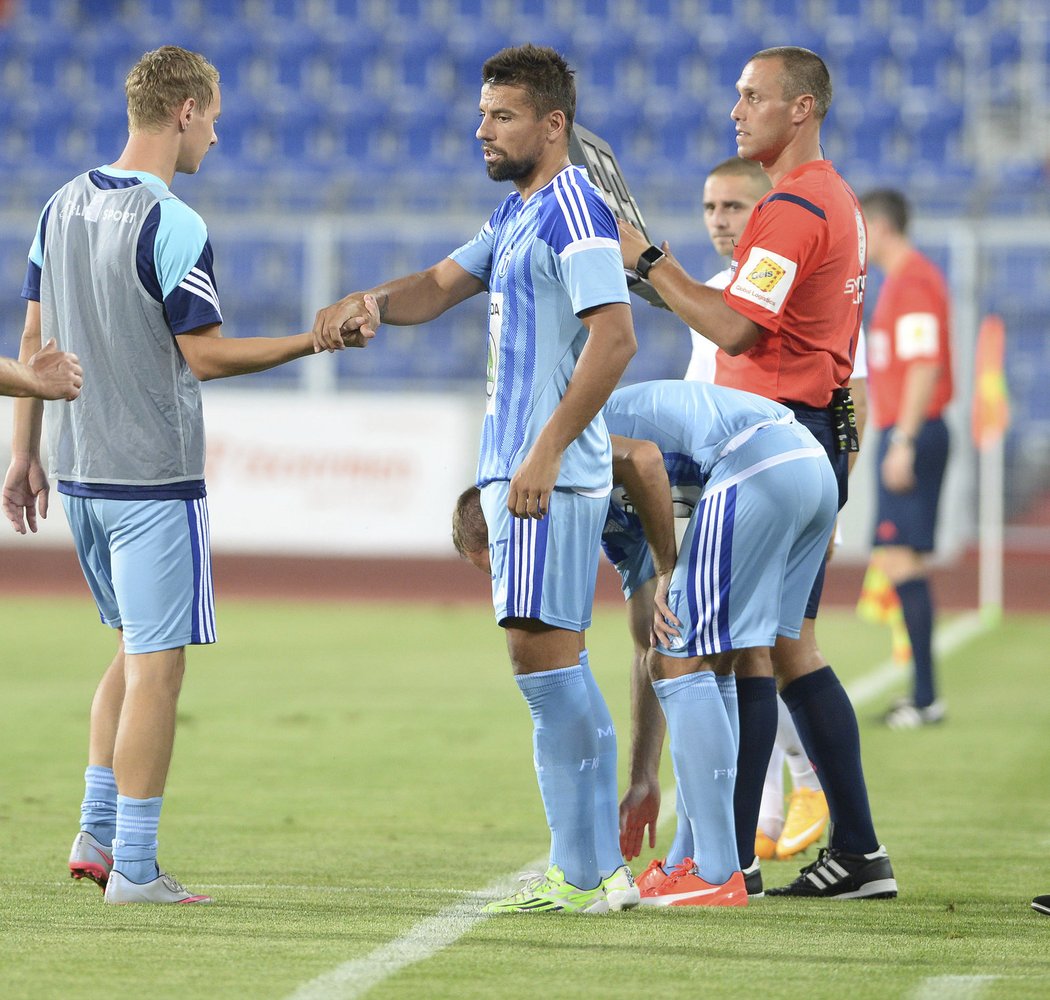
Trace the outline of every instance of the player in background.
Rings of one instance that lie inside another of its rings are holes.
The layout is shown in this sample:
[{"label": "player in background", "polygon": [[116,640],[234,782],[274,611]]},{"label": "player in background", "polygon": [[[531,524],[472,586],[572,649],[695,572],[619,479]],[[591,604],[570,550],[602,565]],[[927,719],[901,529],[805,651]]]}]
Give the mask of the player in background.
[{"label": "player in background", "polygon": [[872,411],[879,432],[877,456],[877,487],[873,561],[886,575],[899,597],[913,656],[913,694],[890,707],[883,720],[892,728],[914,728],[944,720],[944,705],[938,699],[932,643],[935,611],[926,558],[934,550],[937,512],[949,449],[949,432],[942,415],[953,394],[948,288],[943,272],[913,245],[908,234],[910,208],[902,193],[886,189],[870,192],[861,199],[867,223],[869,258],[885,275],[871,320],[869,363]]},{"label": "player in background", "polygon": [[[74,401],[47,404],[50,475],[56,479],[81,566],[104,623],[119,631],[117,650],[94,695],[80,829],[72,848],[68,866],[74,878],[90,878],[104,888],[106,903],[207,903],[211,897],[188,892],[157,864],[157,832],[171,755],[187,645],[216,641],[204,470],[205,447],[200,381],[259,371],[315,353],[311,333],[275,338],[224,339],[207,228],[199,216],[169,191],[175,173],[194,174],[214,143],[221,102],[218,71],[200,55],[167,45],[144,55],[126,77],[129,140],[117,161],[75,177],[46,202],[32,246],[23,293],[28,305],[20,357],[31,362],[44,339],[79,355],[85,374],[83,390]],[[46,514],[50,486],[39,456],[43,404],[25,398],[15,404],[12,457],[3,488],[3,510],[17,532],[36,531],[36,514]],[[363,323],[346,333],[347,342],[361,347],[373,333]]]},{"label": "player in background", "polygon": [[[669,307],[693,329],[718,345],[716,380],[720,384],[749,390],[787,404],[825,447],[839,483],[839,507],[846,501],[850,454],[859,447],[848,389],[861,324],[867,253],[864,221],[856,196],[821,153],[820,129],[833,93],[827,67],[817,55],[799,47],[780,47],[757,52],[746,64],[737,83],[738,99],[732,110],[739,156],[760,163],[774,187],[753,211],[733,253],[733,281],[720,293],[688,275],[680,264],[622,220],[620,226],[623,261],[652,283]],[[799,638],[777,637],[771,673],[747,664],[736,680],[750,691],[740,698],[741,756],[738,765],[738,844],[742,858],[754,847],[744,830],[756,828],[763,786],[777,725],[777,684],[826,793],[832,825],[829,847],[789,885],[770,893],[835,898],[883,897],[897,894],[891,863],[875,832],[863,773],[857,718],[845,690],[816,643],[815,620],[825,573],[820,567]]]},{"label": "player in background", "polygon": [[83,382],[83,373],[76,355],[58,350],[56,342],[52,339],[23,363],[13,358],[0,357],[0,395],[15,397],[30,397],[46,400],[73,400],[78,396]]},{"label": "player in background", "polygon": [[[601,531],[611,488],[611,446],[600,411],[637,348],[614,218],[584,171],[569,164],[568,145],[575,109],[574,74],[554,50],[528,45],[501,51],[484,63],[477,133],[489,177],[515,186],[475,238],[427,270],[373,288],[383,321],[396,325],[425,323],[473,295],[488,291],[488,374],[477,478],[492,544],[492,593],[497,622],[504,629],[513,672],[534,721],[534,763],[552,840],[548,872],[527,881],[521,891],[485,907],[490,912],[544,912],[599,913],[637,903],[639,895],[619,850],[614,732],[611,718],[586,660],[585,632],[590,623]],[[319,311],[314,330],[318,348],[339,348],[345,322],[358,323],[363,313],[361,292]]]}]

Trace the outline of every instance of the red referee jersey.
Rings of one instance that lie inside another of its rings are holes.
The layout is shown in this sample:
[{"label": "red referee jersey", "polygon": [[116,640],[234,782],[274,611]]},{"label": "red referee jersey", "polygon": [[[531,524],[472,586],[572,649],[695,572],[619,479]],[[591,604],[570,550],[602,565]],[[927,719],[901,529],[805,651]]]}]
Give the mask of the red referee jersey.
[{"label": "red referee jersey", "polygon": [[897,423],[905,375],[910,365],[916,362],[940,363],[940,374],[925,414],[927,420],[939,417],[953,396],[948,294],[946,282],[940,269],[919,251],[913,250],[894,273],[886,276],[875,304],[867,345],[867,356],[869,371],[868,386],[874,422],[879,429],[885,429]]},{"label": "red referee jersey", "polygon": [[833,390],[849,382],[862,315],[866,260],[866,229],[856,196],[827,160],[809,162],[788,173],[764,199],[756,205],[733,255],[733,279],[723,294],[725,303],[763,329],[755,346],[735,358],[719,350],[716,357],[716,383],[756,393],[778,401],[824,407],[830,403]]}]

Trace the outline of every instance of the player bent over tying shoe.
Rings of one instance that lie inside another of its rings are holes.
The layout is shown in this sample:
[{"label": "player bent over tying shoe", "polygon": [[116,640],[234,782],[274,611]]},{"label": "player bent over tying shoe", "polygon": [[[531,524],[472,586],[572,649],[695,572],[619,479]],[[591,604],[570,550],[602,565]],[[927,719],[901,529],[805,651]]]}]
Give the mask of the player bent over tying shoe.
[{"label": "player bent over tying shoe", "polygon": [[[786,407],[746,392],[700,383],[665,381],[639,384],[615,391],[603,411],[614,441],[614,469],[633,467],[632,477],[619,474],[627,495],[615,493],[611,512],[621,520],[619,537],[607,527],[603,541],[627,585],[656,572],[654,644],[646,659],[651,686],[636,678],[634,685],[631,782],[621,814],[625,834],[638,836],[657,821],[648,784],[655,783],[665,717],[678,790],[691,833],[692,853],[669,873],[652,865],[641,878],[642,905],[745,905],[748,892],[737,853],[734,794],[739,735],[732,671],[745,663],[768,663],[778,635],[798,637],[807,595],[824,557],[837,510],[837,485],[823,449]],[[674,487],[702,487],[676,557],[669,477]],[[636,543],[642,528],[648,541],[652,563]]]}]

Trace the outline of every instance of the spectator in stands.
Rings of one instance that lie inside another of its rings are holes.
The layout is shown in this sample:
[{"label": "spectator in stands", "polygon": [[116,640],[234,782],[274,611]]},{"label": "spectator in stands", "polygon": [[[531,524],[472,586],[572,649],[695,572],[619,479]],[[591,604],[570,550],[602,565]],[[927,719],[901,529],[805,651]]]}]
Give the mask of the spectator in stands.
[{"label": "spectator in stands", "polygon": [[40,349],[28,357],[24,363],[14,359],[0,357],[0,395],[16,397],[28,397],[46,400],[73,400],[78,396],[83,382],[81,366],[76,355],[58,350],[56,341],[52,338]]},{"label": "spectator in stands", "polygon": [[871,406],[878,433],[877,488],[873,559],[893,585],[899,597],[914,659],[912,694],[891,706],[883,719],[890,728],[911,728],[942,722],[946,711],[938,698],[932,643],[935,614],[926,558],[934,549],[938,505],[949,451],[949,432],[942,415],[952,396],[952,359],[947,281],[938,267],[913,246],[908,234],[909,204],[899,191],[883,189],[870,192],[861,199],[868,227],[869,258],[885,275],[871,320],[869,356]]},{"label": "spectator in stands", "polygon": [[[611,487],[611,450],[600,411],[637,347],[614,218],[599,191],[569,162],[568,146],[575,108],[574,74],[555,50],[527,45],[500,51],[483,65],[478,136],[489,177],[516,187],[474,239],[429,269],[373,288],[384,321],[395,324],[422,324],[481,291],[489,291],[488,384],[477,480],[496,555],[492,588],[497,621],[504,628],[515,678],[534,719],[534,761],[552,839],[549,870],[512,895],[485,907],[489,912],[599,912],[637,903],[639,895],[619,850],[615,754],[601,746],[600,730],[615,744],[610,716],[586,661],[585,632],[590,623],[600,535]],[[314,329],[318,348],[339,349],[344,323],[362,315],[360,292],[319,311]]]},{"label": "spectator in stands", "polygon": [[[755,208],[733,254],[733,281],[720,293],[688,275],[680,264],[626,223],[619,223],[624,264],[648,278],[670,308],[695,330],[718,345],[716,381],[758,393],[788,404],[826,449],[840,484],[839,506],[845,502],[850,453],[858,447],[848,389],[861,321],[866,261],[864,221],[855,195],[822,154],[819,133],[833,94],[827,67],[816,54],[796,46],[761,50],[746,63],[737,84],[739,97],[732,111],[740,157],[761,163],[774,188]],[[741,700],[741,756],[737,774],[739,816],[738,829],[755,829],[764,779],[777,727],[776,679],[825,791],[833,826],[829,847],[789,885],[770,890],[770,894],[847,898],[896,896],[897,887],[889,857],[876,836],[864,780],[856,716],[846,692],[816,644],[815,619],[823,582],[823,566],[812,591],[800,638],[778,637],[771,674],[747,666],[745,676],[756,680],[747,710]]]},{"label": "spectator in stands", "polygon": [[[157,832],[172,747],[187,645],[216,641],[204,472],[205,445],[199,381],[259,371],[315,353],[312,334],[273,338],[223,339],[207,229],[200,217],[169,191],[175,173],[195,173],[216,139],[220,102],[218,71],[201,55],[168,45],[144,55],[126,77],[129,140],[117,161],[75,177],[51,198],[41,213],[22,294],[28,301],[20,356],[33,364],[44,338],[78,354],[87,377],[75,404],[48,404],[49,457],[84,574],[105,623],[119,632],[116,655],[99,684],[93,701],[81,827],[70,853],[69,871],[103,886],[107,903],[206,903],[211,898],[188,892],[157,865]],[[4,512],[18,532],[36,531],[36,513],[45,514],[50,489],[38,449],[44,407],[31,399],[15,404],[12,456],[3,489]],[[365,309],[358,329],[346,329],[346,341],[360,347],[372,334]]]}]

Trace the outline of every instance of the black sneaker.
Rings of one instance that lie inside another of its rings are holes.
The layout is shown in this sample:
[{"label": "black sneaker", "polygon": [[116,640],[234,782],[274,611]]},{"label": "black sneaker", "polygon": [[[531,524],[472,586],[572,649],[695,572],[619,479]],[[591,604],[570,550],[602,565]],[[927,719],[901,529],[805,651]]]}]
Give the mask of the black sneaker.
[{"label": "black sneaker", "polygon": [[843,899],[872,898],[896,898],[897,886],[888,854],[881,844],[877,851],[867,854],[851,854],[836,849],[822,848],[815,862],[802,869],[798,878],[788,885],[767,890],[765,895]]},{"label": "black sneaker", "polygon": [[762,876],[760,868],[760,859],[755,856],[751,866],[742,870],[744,878],[747,894],[749,899],[760,898],[764,896]]},{"label": "black sneaker", "polygon": [[1050,895],[1042,895],[1036,897],[1032,900],[1031,907],[1038,912],[1048,915],[1050,915]]}]

